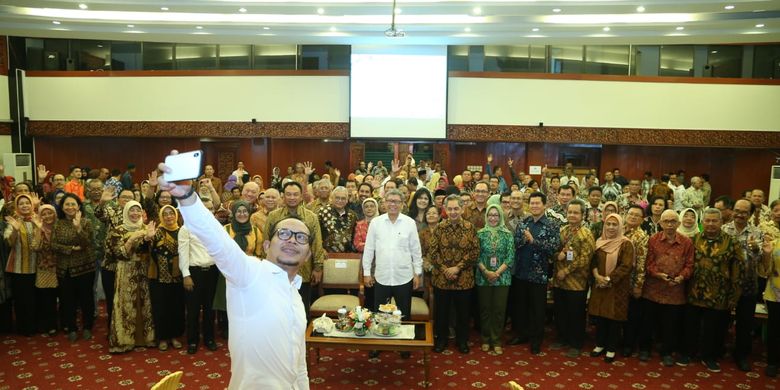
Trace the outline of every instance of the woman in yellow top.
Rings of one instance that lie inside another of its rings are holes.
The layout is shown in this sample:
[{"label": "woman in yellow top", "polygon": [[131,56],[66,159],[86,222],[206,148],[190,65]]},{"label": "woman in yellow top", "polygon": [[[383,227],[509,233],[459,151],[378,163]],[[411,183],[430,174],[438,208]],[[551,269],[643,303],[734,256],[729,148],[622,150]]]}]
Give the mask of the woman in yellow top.
[{"label": "woman in yellow top", "polygon": [[34,238],[38,230],[37,226],[33,222],[34,209],[31,196],[25,195],[18,195],[14,202],[16,215],[6,217],[7,226],[4,232],[4,237],[10,247],[10,252],[5,271],[10,276],[11,288],[15,302],[14,307],[17,329],[20,334],[31,337],[35,332],[35,285],[38,257],[33,247]]},{"label": "woman in yellow top", "polygon": [[[262,249],[262,235],[259,229],[251,225],[250,218],[250,205],[241,199],[232,203],[230,223],[224,226],[228,233],[245,253],[251,256],[260,256]],[[228,339],[228,322],[226,310],[226,282],[224,276],[220,273],[218,277],[215,298],[214,296],[213,308],[217,313],[217,319],[224,338]]]},{"label": "woman in yellow top", "polygon": [[766,305],[768,313],[767,327],[768,331],[767,340],[767,366],[765,370],[766,375],[773,378],[777,376],[777,368],[780,357],[780,237],[773,240],[765,234],[763,246],[763,260],[759,268],[759,274],[767,279],[766,287],[763,295]]}]

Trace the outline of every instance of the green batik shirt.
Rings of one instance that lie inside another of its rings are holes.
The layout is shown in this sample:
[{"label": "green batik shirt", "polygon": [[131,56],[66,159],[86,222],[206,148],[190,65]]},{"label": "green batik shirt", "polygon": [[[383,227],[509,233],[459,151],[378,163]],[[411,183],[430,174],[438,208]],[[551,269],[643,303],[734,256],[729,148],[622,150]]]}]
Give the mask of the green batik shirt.
[{"label": "green batik shirt", "polygon": [[688,289],[688,303],[696,306],[720,310],[729,310],[735,307],[740,294],[740,284],[743,265],[745,261],[743,248],[738,240],[724,232],[720,231],[718,236],[714,239],[707,239],[703,233],[696,234],[693,239],[694,253],[694,264],[693,275],[689,282]]},{"label": "green batik shirt", "polygon": [[476,286],[507,286],[511,285],[511,270],[514,264],[514,238],[512,233],[508,231],[502,230],[491,232],[487,230],[482,230],[477,233],[480,249],[478,264],[482,264],[488,271],[495,271],[499,269],[502,264],[506,264],[507,268],[498,278],[494,283],[489,282],[477,265],[476,272]]}]

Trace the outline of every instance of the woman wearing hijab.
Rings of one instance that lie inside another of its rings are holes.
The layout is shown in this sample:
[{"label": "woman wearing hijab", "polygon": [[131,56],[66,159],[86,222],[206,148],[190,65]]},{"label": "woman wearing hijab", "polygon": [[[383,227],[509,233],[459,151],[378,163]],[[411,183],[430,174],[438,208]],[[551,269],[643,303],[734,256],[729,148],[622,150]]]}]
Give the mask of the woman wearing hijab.
[{"label": "woman wearing hijab", "polygon": [[[224,226],[228,233],[245,253],[251,256],[260,256],[262,249],[262,235],[257,227],[253,227],[250,222],[250,205],[245,201],[240,200],[232,202],[230,223]],[[217,313],[218,322],[223,333],[223,338],[228,339],[228,323],[226,301],[226,282],[224,276],[220,273],[218,277],[216,292],[214,299],[213,308]]]},{"label": "woman wearing hijab", "polygon": [[7,226],[4,232],[4,237],[10,248],[10,254],[4,271],[10,276],[11,288],[14,300],[13,307],[19,333],[26,336],[32,336],[35,332],[35,284],[38,259],[38,254],[33,248],[34,237],[37,232],[37,227],[33,222],[34,211],[31,197],[27,195],[18,195],[14,201],[15,216],[6,217]]},{"label": "woman wearing hijab", "polygon": [[162,351],[167,350],[169,339],[172,346],[177,349],[181,348],[182,344],[177,338],[184,333],[184,292],[181,272],[179,268],[178,243],[178,211],[172,205],[166,205],[161,208],[159,218],[161,223],[152,240],[151,259],[149,274],[149,286],[155,332],[158,342],[158,348]]},{"label": "woman wearing hijab", "polygon": [[373,198],[368,197],[362,203],[362,209],[364,218],[356,223],[353,244],[358,253],[363,253],[364,250],[368,227],[372,219],[378,215],[378,202]]},{"label": "woman wearing hijab", "polygon": [[60,200],[57,220],[54,224],[51,241],[52,248],[58,256],[57,263],[58,283],[60,287],[60,293],[63,327],[69,330],[68,340],[74,342],[77,337],[77,325],[76,321],[77,307],[82,311],[83,338],[87,340],[92,337],[91,331],[94,321],[95,308],[93,286],[96,268],[91,249],[93,237],[92,227],[87,218],[82,218],[83,207],[80,199],[75,194],[67,193]]},{"label": "woman wearing hijab", "polygon": [[683,235],[689,238],[693,239],[694,236],[700,232],[698,219],[697,214],[695,210],[691,208],[687,208],[682,210],[680,214],[680,224],[677,231]]},{"label": "woman wearing hijab", "polygon": [[603,206],[602,216],[602,220],[598,222],[594,223],[590,225],[590,229],[594,238],[601,237],[604,223],[604,219],[611,214],[618,213],[619,208],[615,201],[606,201]]},{"label": "woman wearing hijab", "polygon": [[36,233],[35,248],[38,252],[38,261],[35,280],[38,329],[43,332],[52,335],[56,333],[57,325],[57,257],[51,246],[52,231],[57,218],[56,209],[51,205],[45,204],[40,207],[38,215],[33,217],[33,221],[37,226],[39,234]]},{"label": "woman wearing hijab", "polygon": [[506,307],[508,294],[511,283],[511,269],[514,263],[515,249],[513,235],[506,227],[503,212],[499,205],[491,204],[486,207],[485,227],[479,230],[477,234],[479,241],[480,251],[477,266],[476,281],[479,305],[482,342],[481,349],[485,352],[489,351],[492,345],[496,354],[503,354],[502,338],[505,321]]},{"label": "woman wearing hijab", "polygon": [[151,306],[147,273],[149,269],[151,244],[156,232],[154,221],[144,226],[142,205],[135,201],[128,201],[123,208],[123,225],[112,232],[108,240],[117,259],[115,279],[115,291],[111,324],[109,331],[109,352],[114,353],[128,352],[137,346],[154,347],[155,334]]},{"label": "woman wearing hijab", "polygon": [[634,248],[630,240],[623,235],[623,221],[619,214],[615,213],[604,217],[604,227],[602,235],[596,242],[596,251],[591,264],[591,269],[595,280],[588,306],[588,314],[596,318],[596,346],[590,354],[591,358],[605,354],[604,362],[611,363],[615,360],[615,352],[621,335],[622,323],[627,321],[629,296],[631,291],[630,280],[630,274],[634,264]]}]

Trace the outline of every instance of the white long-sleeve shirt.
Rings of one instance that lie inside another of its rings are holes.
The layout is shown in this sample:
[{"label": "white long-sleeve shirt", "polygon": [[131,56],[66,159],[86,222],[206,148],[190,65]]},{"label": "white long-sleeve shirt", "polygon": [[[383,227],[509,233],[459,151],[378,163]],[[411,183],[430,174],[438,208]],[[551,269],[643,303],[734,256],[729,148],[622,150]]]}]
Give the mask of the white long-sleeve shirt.
[{"label": "white long-sleeve shirt", "polygon": [[303,303],[297,290],[302,282],[298,275],[291,284],[286,271],[269,261],[259,261],[254,257],[246,255],[198,199],[194,205],[179,207],[186,225],[192,234],[200,239],[227,281],[227,308],[230,337],[228,345],[231,357],[231,377],[229,389],[310,389],[305,356],[305,339],[306,319]]},{"label": "white long-sleeve shirt", "polygon": [[216,264],[214,260],[208,253],[202,242],[196,237],[190,233],[186,226],[182,226],[179,231],[177,236],[178,242],[179,266],[183,278],[190,276],[189,267],[208,267]]},{"label": "white long-sleeve shirt", "polygon": [[371,276],[372,263],[375,259],[376,266],[374,276],[377,282],[386,286],[394,286],[406,284],[416,275],[422,275],[422,259],[420,242],[415,221],[411,218],[403,214],[399,214],[395,222],[390,221],[388,214],[383,214],[373,219],[369,225],[362,260],[364,276]]}]

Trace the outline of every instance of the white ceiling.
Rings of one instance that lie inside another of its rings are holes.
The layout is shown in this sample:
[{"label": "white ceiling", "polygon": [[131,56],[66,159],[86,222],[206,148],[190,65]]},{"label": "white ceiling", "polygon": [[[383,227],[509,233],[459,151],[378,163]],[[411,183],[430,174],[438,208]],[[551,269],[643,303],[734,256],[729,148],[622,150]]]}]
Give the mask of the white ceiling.
[{"label": "white ceiling", "polygon": [[512,1],[426,0],[398,0],[397,28],[407,33],[405,38],[388,39],[384,35],[391,22],[392,0],[336,0],[332,1],[298,0],[289,1],[165,0],[74,1],[70,0],[0,0],[0,34],[19,36],[154,41],[274,44],[374,44],[383,43],[472,45],[527,44],[622,44],[780,42],[780,0],[753,1],[695,0],[654,0],[640,1],[598,0],[543,1],[529,0]]}]

